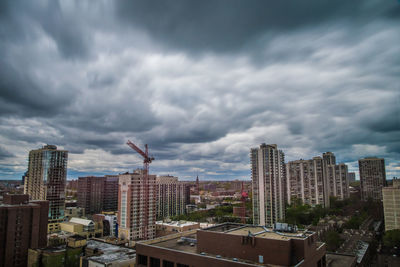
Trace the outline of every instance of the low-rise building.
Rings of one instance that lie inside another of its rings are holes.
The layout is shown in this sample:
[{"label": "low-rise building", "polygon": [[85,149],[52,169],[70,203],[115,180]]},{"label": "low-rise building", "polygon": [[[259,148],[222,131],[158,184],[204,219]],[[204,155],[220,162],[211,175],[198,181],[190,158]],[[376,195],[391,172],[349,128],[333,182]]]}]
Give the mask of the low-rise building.
[{"label": "low-rise building", "polygon": [[172,221],[168,222],[158,221],[156,223],[156,235],[157,237],[172,234],[179,232],[183,232],[198,229],[200,229],[200,223],[196,222],[184,221]]},{"label": "low-rise building", "polygon": [[279,232],[263,226],[258,226],[229,223],[223,224],[196,231],[190,231],[162,237],[151,240],[138,242],[136,244],[137,261],[136,262],[138,267],[149,266],[176,266],[180,267],[189,266],[227,266],[231,267],[246,266],[272,265],[277,266],[326,266],[326,244],[317,242],[315,233],[307,231],[285,232]]},{"label": "low-rise building", "polygon": [[81,266],[97,266],[95,267],[106,266],[130,267],[135,265],[136,257],[135,250],[129,248],[113,245],[108,243],[104,243],[96,240],[88,240],[85,251],[85,256],[81,258]]},{"label": "low-rise building", "polygon": [[71,233],[77,235],[84,236],[88,238],[95,237],[101,237],[102,235],[103,230],[100,223],[95,222],[91,220],[84,219],[78,218],[71,218],[69,222],[66,222],[60,223],[61,231]]}]

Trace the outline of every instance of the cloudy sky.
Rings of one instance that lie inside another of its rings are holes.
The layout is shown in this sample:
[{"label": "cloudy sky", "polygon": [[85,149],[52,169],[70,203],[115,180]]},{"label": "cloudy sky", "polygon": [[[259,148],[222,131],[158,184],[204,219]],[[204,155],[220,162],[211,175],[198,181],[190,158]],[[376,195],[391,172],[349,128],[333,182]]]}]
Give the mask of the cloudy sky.
[{"label": "cloudy sky", "polygon": [[388,178],[400,175],[400,3],[396,0],[279,1],[255,0],[192,1],[186,0],[154,1],[10,1],[0,1],[0,179],[20,178],[27,167],[28,152],[45,144],[54,144],[69,151],[68,178],[124,172],[142,166],[142,159],[124,143],[129,139],[141,147],[147,143],[156,160],[151,166],[151,173],[171,174],[187,180],[194,179],[197,173],[201,179],[250,179],[249,150],[263,142],[276,144],[286,153],[286,160],[307,159],[327,151],[335,152],[338,161],[348,163],[350,171],[358,171],[357,160],[363,156],[385,157]]}]

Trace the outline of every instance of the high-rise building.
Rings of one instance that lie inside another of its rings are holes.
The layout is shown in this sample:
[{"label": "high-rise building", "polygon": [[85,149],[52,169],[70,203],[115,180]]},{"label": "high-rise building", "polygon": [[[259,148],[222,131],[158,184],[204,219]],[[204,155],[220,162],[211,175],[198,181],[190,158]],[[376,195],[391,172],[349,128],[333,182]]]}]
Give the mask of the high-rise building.
[{"label": "high-rise building", "polygon": [[25,180],[24,193],[29,195],[31,200],[49,200],[49,211],[48,232],[60,231],[59,223],[64,220],[65,200],[65,192],[67,169],[68,150],[57,150],[57,147],[53,145],[47,145],[40,149],[30,151],[29,156],[28,171],[28,175]]},{"label": "high-rise building", "polygon": [[372,158],[359,159],[359,170],[361,186],[361,196],[363,200],[368,200],[366,199],[371,198],[376,201],[382,201],[382,188],[387,185],[386,178],[385,167],[385,163],[383,158],[378,158],[370,157]]},{"label": "high-rise building", "polygon": [[264,143],[258,148],[252,148],[250,154],[252,177],[253,207],[253,223],[257,225],[272,225],[277,222],[283,221],[285,217],[286,179],[284,158],[284,154],[275,144],[267,145]]},{"label": "high-rise building", "polygon": [[329,207],[329,199],[327,191],[323,160],[321,157],[315,157],[311,160],[298,160],[289,162],[286,164],[287,186],[287,200],[290,205],[294,199],[299,199],[303,201],[301,202],[312,206],[321,205],[324,207]]},{"label": "high-rise building", "polygon": [[155,221],[156,222],[156,175],[148,175],[148,179],[147,184],[145,181],[143,171],[137,171],[134,173],[119,174],[118,210],[119,237],[123,239],[136,240],[151,239],[155,237],[156,229]]},{"label": "high-rise building", "polygon": [[17,267],[22,266],[27,266],[28,250],[30,248],[42,248],[47,246],[47,227],[49,208],[49,201],[29,201],[29,195],[4,195],[3,204],[0,204],[0,267],[13,266]]},{"label": "high-rise building", "polygon": [[348,179],[349,183],[354,182],[355,182],[355,177],[356,177],[354,172],[349,172],[348,175]]},{"label": "high-rise building", "polygon": [[390,187],[385,187],[382,189],[383,199],[384,216],[385,226],[385,231],[393,230],[396,229],[400,229],[400,179],[393,179],[393,185]]},{"label": "high-rise building", "polygon": [[334,154],[335,153],[330,152],[327,152],[323,153],[323,160],[325,161],[327,165],[336,165],[336,158]]},{"label": "high-rise building", "polygon": [[187,194],[190,193],[190,184],[183,182],[178,181],[178,178],[173,176],[158,176],[156,179],[157,214],[156,216],[159,221],[167,217],[175,216],[187,213],[186,212],[186,205],[191,203],[187,202],[188,198]]},{"label": "high-rise building", "polygon": [[78,206],[85,209],[86,214],[94,214],[99,213],[103,211],[116,211],[118,208],[118,176],[107,175],[103,177],[88,176],[90,177],[80,177],[78,181],[78,188],[77,192],[78,198]]},{"label": "high-rise building", "polygon": [[349,191],[348,172],[348,168],[346,164],[342,163],[335,165],[327,165],[325,166],[326,172],[328,191],[329,196],[331,197],[335,197],[341,200],[343,200],[349,197]]}]

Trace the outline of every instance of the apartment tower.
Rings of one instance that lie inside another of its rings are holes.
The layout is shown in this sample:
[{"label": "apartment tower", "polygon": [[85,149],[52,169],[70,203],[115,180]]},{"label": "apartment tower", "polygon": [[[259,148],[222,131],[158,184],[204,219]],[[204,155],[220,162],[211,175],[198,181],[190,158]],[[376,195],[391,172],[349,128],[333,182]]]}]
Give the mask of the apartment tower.
[{"label": "apartment tower", "polygon": [[267,145],[264,143],[258,148],[252,148],[250,152],[252,179],[253,205],[253,223],[257,225],[273,225],[274,223],[283,221],[285,216],[285,203],[286,181],[284,157],[284,153],[278,149],[276,144]]},{"label": "apartment tower", "polygon": [[386,181],[385,164],[384,159],[380,158],[370,157],[371,158],[359,159],[359,170],[361,186],[361,196],[363,200],[368,200],[366,199],[371,198],[375,201],[382,201],[382,188],[387,185]]},{"label": "apartment tower", "polygon": [[188,183],[180,182],[177,177],[171,176],[160,176],[156,178],[157,215],[156,216],[159,221],[167,217],[175,216],[187,213],[186,212],[186,205],[191,203],[187,202],[188,198],[188,194],[190,194],[190,186]]},{"label": "apartment tower", "polygon": [[28,250],[30,248],[34,249],[47,247],[47,227],[49,207],[49,201],[29,201],[29,195],[10,195],[6,194],[0,207],[0,267],[6,267],[11,266],[18,267],[27,266]]},{"label": "apartment tower", "polygon": [[119,237],[125,239],[132,240],[138,240],[151,239],[155,237],[156,229],[156,175],[148,175],[148,179],[147,186],[144,180],[145,175],[144,175],[142,170],[131,173],[119,174],[118,210]]},{"label": "apartment tower", "polygon": [[25,180],[24,189],[24,194],[28,194],[31,200],[49,200],[49,209],[48,232],[60,231],[59,223],[64,220],[65,200],[65,192],[67,169],[68,150],[57,150],[57,147],[53,145],[47,145],[40,149],[30,151],[29,156],[28,171],[28,175]]},{"label": "apartment tower", "polygon": [[79,177],[78,182],[78,188],[77,192],[78,196],[78,206],[85,209],[86,214],[94,214],[99,213],[103,211],[117,211],[118,207],[118,176],[107,175],[103,177],[88,176],[90,177]]},{"label": "apartment tower", "polygon": [[343,200],[347,198],[349,198],[349,189],[348,172],[348,168],[346,164],[342,163],[334,165],[325,165],[325,169],[327,182],[328,192],[329,197],[335,197],[341,200]]},{"label": "apartment tower", "polygon": [[307,204],[312,206],[321,205],[324,207],[329,207],[329,199],[326,185],[323,160],[321,157],[314,157],[313,159],[307,160],[298,160],[289,162],[286,164],[287,186],[287,200],[289,205],[296,199],[302,200],[302,203]]}]

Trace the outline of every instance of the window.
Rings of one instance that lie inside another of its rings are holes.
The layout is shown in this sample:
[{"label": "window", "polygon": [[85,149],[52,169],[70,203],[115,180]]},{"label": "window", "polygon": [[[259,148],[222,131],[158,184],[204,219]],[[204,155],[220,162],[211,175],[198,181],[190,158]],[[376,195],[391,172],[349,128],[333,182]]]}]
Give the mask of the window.
[{"label": "window", "polygon": [[156,258],[150,257],[150,267],[160,267],[160,259]]},{"label": "window", "polygon": [[166,260],[163,260],[163,267],[174,267],[174,263]]},{"label": "window", "polygon": [[147,266],[147,256],[143,255],[140,255],[139,253],[138,258],[138,263],[139,265],[143,265]]},{"label": "window", "polygon": [[178,263],[177,266],[178,267],[189,267],[189,265],[183,264]]}]

